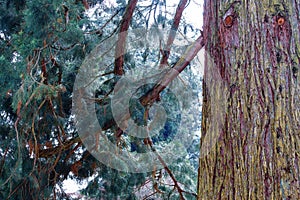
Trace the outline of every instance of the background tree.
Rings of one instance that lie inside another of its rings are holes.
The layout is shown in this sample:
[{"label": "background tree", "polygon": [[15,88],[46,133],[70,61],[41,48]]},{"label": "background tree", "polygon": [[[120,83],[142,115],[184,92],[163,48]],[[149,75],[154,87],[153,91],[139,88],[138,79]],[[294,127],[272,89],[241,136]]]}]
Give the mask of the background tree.
[{"label": "background tree", "polygon": [[300,109],[299,94],[300,32],[299,1],[207,1],[204,6],[204,37],[207,56],[203,89],[204,97],[202,125],[201,151],[199,172],[198,199],[297,199],[300,195],[299,159]]},{"label": "background tree", "polygon": [[[186,74],[182,73],[180,77],[192,83],[195,93],[200,80],[193,72],[190,63],[203,44],[199,30],[184,22],[182,13],[188,4],[185,0],[180,1],[178,8],[174,9],[175,13],[169,12],[165,1],[141,2],[133,1],[117,1],[114,6],[100,0],[79,1],[71,0],[62,1],[58,0],[10,1],[0,1],[0,30],[1,54],[0,58],[1,68],[0,129],[1,133],[0,148],[0,199],[72,199],[70,195],[65,193],[62,186],[65,179],[75,179],[80,183],[87,180],[88,186],[81,191],[82,195],[92,198],[115,199],[135,199],[138,187],[148,182],[152,187],[150,193],[142,194],[141,197],[154,198],[195,199],[196,167],[197,148],[191,147],[185,157],[173,162],[174,166],[165,167],[165,173],[162,177],[170,182],[154,179],[158,171],[136,174],[119,172],[104,165],[90,155],[79,136],[75,126],[75,119],[71,112],[74,80],[82,63],[96,46],[121,32],[143,27],[156,35],[160,28],[173,31],[165,38],[159,38],[160,48],[154,49],[148,46],[133,46],[130,53],[115,52],[123,56],[112,60],[106,59],[107,70],[95,81],[99,84],[94,99],[99,121],[105,134],[120,148],[127,151],[136,152],[149,151],[154,148],[162,148],[171,141],[178,127],[179,121],[176,100],[169,92],[161,91],[166,88],[159,87],[157,91],[151,86],[143,88],[139,92],[140,102],[132,102],[132,117],[141,123],[146,123],[139,113],[145,114],[145,105],[160,98],[168,112],[168,121],[157,136],[144,141],[126,136],[113,119],[109,111],[110,107],[111,92],[120,76],[133,69],[143,70],[144,66],[162,63],[181,72],[186,68]],[[173,44],[175,32],[184,35],[188,33],[199,36],[197,42],[184,55],[184,50]],[[194,133],[198,129],[198,124],[191,124],[191,129],[185,131]],[[123,47],[125,38],[120,37],[117,45]],[[198,99],[193,99],[195,110],[199,106]],[[191,113],[191,119],[199,118],[198,113]],[[176,77],[162,79],[169,83]],[[194,136],[194,145],[200,139]],[[138,109],[133,105],[139,105]]]}]

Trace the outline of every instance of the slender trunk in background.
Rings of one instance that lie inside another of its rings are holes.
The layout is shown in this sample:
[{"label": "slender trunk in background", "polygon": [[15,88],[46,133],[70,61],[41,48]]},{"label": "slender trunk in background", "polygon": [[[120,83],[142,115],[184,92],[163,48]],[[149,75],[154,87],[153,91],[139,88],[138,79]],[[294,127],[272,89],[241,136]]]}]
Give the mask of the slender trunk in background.
[{"label": "slender trunk in background", "polygon": [[252,0],[233,1],[207,0],[204,7],[204,37],[206,52],[205,72],[203,86],[203,103],[202,132],[199,167],[198,199],[300,199],[300,139],[300,86],[299,82],[300,44],[300,0],[285,1],[267,0],[256,1]]}]

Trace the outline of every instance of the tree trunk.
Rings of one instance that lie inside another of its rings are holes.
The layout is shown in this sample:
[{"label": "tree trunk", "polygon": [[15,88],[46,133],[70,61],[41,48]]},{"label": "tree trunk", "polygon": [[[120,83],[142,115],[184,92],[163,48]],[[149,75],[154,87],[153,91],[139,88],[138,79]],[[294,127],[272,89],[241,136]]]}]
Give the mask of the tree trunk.
[{"label": "tree trunk", "polygon": [[234,1],[206,0],[204,8],[204,38],[206,51],[205,72],[203,84],[203,105],[202,128],[198,183],[198,199],[300,199],[300,193],[300,139],[300,86],[299,82],[300,44],[300,0],[283,1],[273,0],[264,0],[258,1],[250,0]]}]

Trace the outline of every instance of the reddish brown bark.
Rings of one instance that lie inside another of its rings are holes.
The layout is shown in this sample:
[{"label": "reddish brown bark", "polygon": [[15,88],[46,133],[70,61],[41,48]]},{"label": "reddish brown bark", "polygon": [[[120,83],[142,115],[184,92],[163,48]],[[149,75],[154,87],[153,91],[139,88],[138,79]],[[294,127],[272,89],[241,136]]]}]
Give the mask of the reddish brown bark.
[{"label": "reddish brown bark", "polygon": [[204,45],[204,41],[202,35],[197,38],[197,39],[186,51],[185,53],[175,65],[174,67],[170,69],[160,81],[154,86],[152,90],[151,90],[145,95],[140,98],[141,104],[145,106],[152,103],[158,99],[159,93],[165,89],[178,75],[178,74],[182,72],[194,58]]},{"label": "reddish brown bark", "polygon": [[[152,105],[157,99],[158,95],[184,70],[197,54],[202,48],[204,45],[204,41],[202,35],[198,37],[198,38],[186,51],[184,55],[181,58],[175,65],[174,67],[167,72],[162,77],[151,90],[140,98],[140,103],[144,106]],[[106,122],[102,127],[103,130],[106,130],[110,128],[115,125],[115,121],[113,119],[106,121]],[[123,123],[120,122],[119,124],[126,124],[126,121],[130,118],[130,114],[125,112],[121,120]],[[123,133],[121,129],[125,127],[122,127],[118,129],[116,137],[120,137]]]},{"label": "reddish brown bark", "polygon": [[167,65],[168,61],[167,63],[170,54],[171,46],[173,43],[176,35],[177,29],[178,31],[179,24],[181,20],[182,14],[185,8],[188,1],[186,0],[180,0],[180,1],[176,10],[175,16],[174,17],[172,26],[168,36],[168,39],[166,45],[163,50],[163,52],[162,50],[163,56],[161,60],[160,65],[161,66]]},{"label": "reddish brown bark", "polygon": [[86,10],[88,10],[89,9],[89,5],[87,0],[82,0],[82,2]]},{"label": "reddish brown bark", "polygon": [[274,0],[252,1],[247,0],[228,2],[217,0],[207,0],[204,6],[204,36],[206,43],[205,49],[207,53],[203,86],[203,101],[202,130],[199,169],[198,199],[298,199],[300,195],[299,157],[300,145],[300,125],[299,70],[300,56],[299,31],[300,25],[299,10],[300,4],[299,0],[280,2]]},{"label": "reddish brown bark", "polygon": [[114,74],[119,75],[123,75],[124,71],[123,66],[124,68],[124,57],[126,45],[126,39],[128,34],[128,30],[132,17],[133,13],[137,3],[137,0],[130,0],[127,7],[120,26],[120,30],[119,32],[118,39],[115,51],[115,59]]}]

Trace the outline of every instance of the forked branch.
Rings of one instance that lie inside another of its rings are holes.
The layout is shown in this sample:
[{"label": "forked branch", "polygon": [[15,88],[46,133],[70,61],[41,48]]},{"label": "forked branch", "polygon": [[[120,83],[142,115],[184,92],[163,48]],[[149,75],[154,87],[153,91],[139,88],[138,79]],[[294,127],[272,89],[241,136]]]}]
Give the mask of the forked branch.
[{"label": "forked branch", "polygon": [[188,48],[184,54],[175,65],[174,67],[169,70],[169,71],[150,91],[140,98],[140,101],[143,106],[150,105],[152,105],[154,101],[155,102],[158,97],[159,93],[163,91],[181,72],[185,69],[194,58],[204,45],[204,40],[202,35],[197,38],[197,39],[192,45],[188,47]]}]

